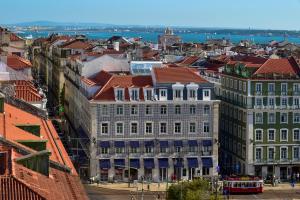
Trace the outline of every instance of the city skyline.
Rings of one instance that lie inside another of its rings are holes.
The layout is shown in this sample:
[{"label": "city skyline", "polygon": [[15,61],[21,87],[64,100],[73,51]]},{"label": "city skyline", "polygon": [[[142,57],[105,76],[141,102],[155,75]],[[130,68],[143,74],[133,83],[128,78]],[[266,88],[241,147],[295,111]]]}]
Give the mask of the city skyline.
[{"label": "city skyline", "polygon": [[[300,17],[300,13],[296,11],[300,6],[300,0],[292,0],[288,3],[282,3],[278,0],[273,1],[267,0],[262,2],[257,0],[249,2],[240,2],[233,0],[229,0],[225,2],[217,0],[199,2],[195,0],[190,0],[183,2],[179,0],[172,1],[168,0],[162,2],[155,0],[150,2],[146,1],[141,2],[136,0],[131,0],[123,1],[117,0],[113,2],[89,0],[83,5],[81,1],[77,0],[73,1],[67,0],[62,0],[58,5],[48,1],[36,2],[38,1],[30,0],[25,2],[17,0],[18,6],[11,2],[7,1],[1,3],[1,9],[2,16],[0,20],[0,24],[10,24],[37,21],[71,22],[80,23],[99,23],[121,25],[147,25],[152,26],[156,25],[169,26],[201,27],[214,28],[237,28],[295,30],[299,30],[300,26],[296,21]],[[281,15],[276,14],[280,11]],[[11,12],[13,8],[14,12]]]}]

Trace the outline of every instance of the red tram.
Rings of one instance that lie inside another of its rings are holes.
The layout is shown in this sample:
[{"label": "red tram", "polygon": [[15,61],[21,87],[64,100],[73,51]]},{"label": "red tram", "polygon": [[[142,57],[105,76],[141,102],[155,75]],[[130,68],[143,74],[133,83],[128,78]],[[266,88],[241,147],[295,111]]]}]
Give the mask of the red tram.
[{"label": "red tram", "polygon": [[263,191],[263,180],[259,177],[248,176],[244,177],[229,177],[225,179],[224,178],[223,187],[223,191],[231,194],[238,193],[262,193]]}]

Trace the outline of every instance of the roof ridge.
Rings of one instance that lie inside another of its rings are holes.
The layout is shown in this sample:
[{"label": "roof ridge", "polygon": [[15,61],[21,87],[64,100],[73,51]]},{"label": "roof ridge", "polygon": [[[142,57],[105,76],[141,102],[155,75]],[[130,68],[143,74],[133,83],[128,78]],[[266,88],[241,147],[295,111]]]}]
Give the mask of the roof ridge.
[{"label": "roof ridge", "polygon": [[[96,94],[91,98],[94,99],[98,97],[96,96],[99,96],[107,85],[110,83],[115,76],[114,74],[110,74],[111,76],[107,82],[103,85],[104,86],[100,88],[100,90],[96,93],[98,94]],[[104,72],[106,72],[105,70]]]}]

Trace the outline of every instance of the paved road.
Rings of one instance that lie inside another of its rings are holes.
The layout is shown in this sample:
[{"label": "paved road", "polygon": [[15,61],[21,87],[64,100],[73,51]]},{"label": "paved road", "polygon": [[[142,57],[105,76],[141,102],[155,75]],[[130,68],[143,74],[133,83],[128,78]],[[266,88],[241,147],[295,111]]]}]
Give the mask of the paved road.
[{"label": "paved road", "polygon": [[[288,190],[268,190],[261,194],[239,195],[230,195],[230,199],[240,200],[249,199],[253,200],[258,199],[286,200],[299,199],[300,199],[300,190],[292,189]],[[92,186],[85,185],[86,190],[90,199],[93,200],[131,200],[131,196],[129,191],[119,190],[115,190],[100,188]],[[157,193],[151,192],[145,192],[144,199],[145,200],[154,200]],[[132,198],[135,200],[140,200],[141,198],[141,194],[139,194],[138,198]]]}]

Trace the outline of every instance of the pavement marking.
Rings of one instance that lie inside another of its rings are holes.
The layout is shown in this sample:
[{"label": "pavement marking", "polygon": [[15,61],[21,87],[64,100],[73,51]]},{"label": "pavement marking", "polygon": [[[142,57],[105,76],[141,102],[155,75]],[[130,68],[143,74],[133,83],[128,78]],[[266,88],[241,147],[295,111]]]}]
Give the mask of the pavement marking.
[{"label": "pavement marking", "polygon": [[255,194],[251,195],[255,198],[253,199],[259,199]]}]

